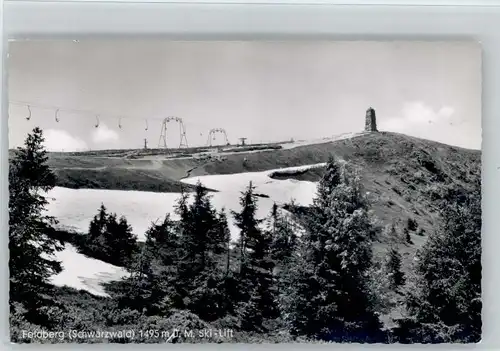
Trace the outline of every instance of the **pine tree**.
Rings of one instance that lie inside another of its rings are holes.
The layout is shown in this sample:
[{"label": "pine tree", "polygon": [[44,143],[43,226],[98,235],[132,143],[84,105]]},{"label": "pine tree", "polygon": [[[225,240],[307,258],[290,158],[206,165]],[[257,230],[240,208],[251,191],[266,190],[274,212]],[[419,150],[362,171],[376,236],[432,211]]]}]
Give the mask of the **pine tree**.
[{"label": "pine tree", "polygon": [[341,168],[339,162],[333,157],[335,156],[330,156],[327,163],[325,172],[323,176],[320,180],[317,187],[317,192],[316,196],[314,200],[314,207],[319,208],[327,208],[330,204],[330,195],[333,191],[341,182]]},{"label": "pine tree", "polygon": [[179,240],[175,226],[168,213],[164,220],[159,224],[153,223],[145,234],[146,240],[139,251],[134,254],[131,267],[130,268],[131,276],[121,294],[117,299],[121,308],[129,308],[138,310],[150,315],[157,314],[165,314],[171,309],[181,307],[180,297],[176,287]]},{"label": "pine tree", "polygon": [[251,181],[246,191],[241,193],[240,202],[241,212],[232,212],[234,218],[237,226],[240,230],[240,236],[238,244],[240,255],[240,274],[245,275],[248,268],[248,258],[247,251],[248,241],[260,235],[259,224],[263,221],[256,219],[257,203],[257,198],[254,193],[255,188]]},{"label": "pine tree", "polygon": [[397,230],[396,227],[395,223],[393,221],[390,226],[388,230],[388,236],[392,241],[397,242],[401,239],[400,238]]},{"label": "pine tree", "polygon": [[218,227],[217,236],[218,236],[216,242],[221,244],[216,246],[214,252],[218,255],[225,255],[225,265],[224,269],[227,276],[230,272],[231,256],[231,250],[230,246],[231,242],[231,234],[228,225],[227,216],[224,208],[218,213],[217,218]]},{"label": "pine tree", "polygon": [[367,282],[367,275],[372,264],[371,239],[377,232],[377,228],[372,225],[368,205],[356,174],[345,165],[341,168],[335,160],[330,159],[325,175],[318,185],[317,197],[313,205],[314,220],[303,238],[303,243],[290,299],[292,303],[285,307],[288,322],[293,333],[333,341],[375,341],[380,335],[380,323],[373,309],[371,294]]},{"label": "pine tree", "polygon": [[89,225],[88,235],[84,239],[79,248],[82,253],[101,260],[109,261],[111,249],[109,246],[109,242],[106,233],[108,221],[108,216],[107,209],[102,203],[100,208]]},{"label": "pine tree", "polygon": [[407,227],[409,231],[416,231],[418,228],[418,224],[414,219],[410,218],[408,218],[407,223]]},{"label": "pine tree", "polygon": [[153,224],[146,233],[146,238],[145,247],[146,247],[155,252],[155,256],[159,258],[164,266],[171,266],[176,264],[179,258],[179,250],[180,240],[175,223],[171,219],[168,213],[160,224]]},{"label": "pine tree", "polygon": [[178,268],[178,280],[176,284],[184,297],[184,306],[204,320],[211,321],[221,317],[225,312],[225,293],[223,287],[224,270],[220,266],[221,257],[227,244],[225,234],[220,232],[220,222],[216,212],[213,207],[207,190],[199,181],[195,188],[194,198],[191,204],[187,205],[187,196],[182,194],[177,207],[177,211],[181,218],[180,223],[181,234],[180,239],[180,258]]},{"label": "pine tree", "polygon": [[217,215],[211,203],[210,197],[206,188],[201,183],[197,183],[195,190],[193,204],[187,205],[185,194],[181,196],[178,205],[182,228],[181,243],[184,254],[183,261],[186,274],[197,274],[213,266],[214,262],[213,257],[210,257],[213,250],[220,245],[218,234]]},{"label": "pine tree", "polygon": [[91,243],[97,240],[101,236],[103,235],[106,227],[108,216],[107,209],[102,202],[98,212],[98,214],[94,216],[93,220],[90,222],[88,234],[89,234],[89,240]]},{"label": "pine tree", "polygon": [[386,264],[386,271],[388,272],[389,278],[392,288],[396,289],[397,288],[405,283],[405,279],[404,274],[401,270],[402,262],[402,258],[400,254],[395,247],[391,247],[389,250],[387,259]]},{"label": "pine tree", "polygon": [[222,281],[222,285],[220,288],[224,293],[224,302],[223,302],[225,313],[233,315],[239,300],[240,295],[240,291],[238,287],[238,281],[237,276],[235,273],[235,266],[236,260],[232,260],[233,249],[231,247],[231,233],[229,229],[227,217],[224,207],[218,214],[219,238],[225,244],[217,251],[220,253],[222,270],[224,274]]},{"label": "pine tree", "polygon": [[189,194],[185,192],[183,188],[181,188],[181,191],[180,196],[175,206],[175,212],[179,217],[180,218],[179,223],[179,230],[183,231],[190,219],[189,218],[190,213],[189,212],[188,204]]},{"label": "pine tree", "polygon": [[277,205],[274,203],[270,215],[270,228],[272,240],[272,258],[279,267],[288,263],[296,249],[297,241],[297,236],[287,218],[279,213]]},{"label": "pine tree", "polygon": [[131,263],[132,257],[138,248],[136,236],[132,233],[132,229],[124,216],[118,219],[116,213],[108,213],[103,203],[89,226],[89,232],[81,249],[84,253],[112,264],[125,267]]},{"label": "pine tree", "polygon": [[411,245],[413,244],[413,242],[410,235],[408,228],[405,227],[403,231],[405,242]]},{"label": "pine tree", "polygon": [[290,285],[291,283],[292,266],[294,265],[296,253],[298,246],[298,239],[288,219],[279,212],[276,204],[273,204],[269,218],[270,222],[269,226],[272,239],[271,250],[271,257],[275,266],[274,273],[274,277],[276,285],[276,293],[280,301],[287,298],[282,293],[286,293],[286,287]]},{"label": "pine tree", "polygon": [[50,236],[54,229],[55,219],[43,214],[45,207],[48,203],[44,194],[55,186],[56,178],[47,165],[48,156],[43,146],[44,140],[42,130],[37,127],[27,137],[23,147],[18,148],[10,163],[9,172],[9,241],[10,303],[21,302],[27,310],[28,319],[42,318],[35,312],[40,306],[50,302],[45,288],[51,275],[59,273],[62,269],[60,263],[54,259],[52,255],[63,248],[59,243]]},{"label": "pine tree", "polygon": [[181,193],[175,208],[175,213],[179,216],[178,229],[179,236],[178,261],[178,271],[176,285],[178,290],[182,298],[182,304],[178,308],[185,308],[188,302],[186,298],[191,288],[194,277],[191,271],[191,261],[192,253],[190,253],[191,228],[192,224],[191,215],[188,202],[189,194],[185,192],[182,188]]},{"label": "pine tree", "polygon": [[108,290],[116,302],[117,308],[122,310],[127,309],[139,311],[147,315],[154,307],[153,290],[156,288],[157,278],[153,273],[154,257],[147,245],[143,245],[135,254],[128,269],[130,276],[114,283]]},{"label": "pine tree", "polygon": [[425,234],[425,229],[421,228],[420,228],[417,233],[417,235],[422,236],[426,235]]},{"label": "pine tree", "polygon": [[107,231],[109,238],[109,245],[111,252],[112,261],[117,265],[126,267],[131,263],[132,257],[138,248],[137,245],[137,237],[132,233],[132,229],[125,217],[121,216],[118,220],[115,215],[108,217]]},{"label": "pine tree", "polygon": [[240,270],[239,274],[240,286],[242,293],[240,300],[243,306],[240,310],[240,316],[242,319],[242,325],[257,330],[262,327],[262,323],[265,318],[274,318],[278,314],[274,282],[273,281],[273,272],[274,264],[271,257],[271,252],[272,238],[269,232],[262,230],[258,225],[263,221],[256,218],[257,206],[257,198],[254,192],[255,188],[251,182],[246,190],[241,193],[240,201],[241,211],[233,214],[237,226],[240,230]]},{"label": "pine tree", "polygon": [[[413,318],[414,327],[411,338],[417,342],[478,342],[481,338],[481,224],[481,190],[480,177],[470,188],[450,189],[446,197],[446,201],[441,212],[443,220],[441,228],[435,232],[430,234],[428,240],[418,255],[417,278],[407,298],[407,306]],[[403,321],[402,326],[409,321]]]},{"label": "pine tree", "polygon": [[262,307],[262,301],[260,301],[260,297],[263,295],[259,292],[259,288],[256,287],[250,290],[249,296],[249,300],[244,303],[238,312],[239,312],[239,317],[241,322],[240,326],[242,330],[249,331],[261,331],[264,320],[265,319],[263,314]]},{"label": "pine tree", "polygon": [[255,187],[250,181],[249,185],[245,191],[241,193],[240,201],[241,211],[237,212],[233,211],[232,214],[235,219],[236,225],[240,230],[240,236],[238,245],[240,253],[240,275],[244,276],[247,274],[251,264],[249,256],[249,248],[251,249],[261,237],[261,231],[258,225],[263,221],[256,218],[257,206],[257,202],[258,200],[254,193]]}]

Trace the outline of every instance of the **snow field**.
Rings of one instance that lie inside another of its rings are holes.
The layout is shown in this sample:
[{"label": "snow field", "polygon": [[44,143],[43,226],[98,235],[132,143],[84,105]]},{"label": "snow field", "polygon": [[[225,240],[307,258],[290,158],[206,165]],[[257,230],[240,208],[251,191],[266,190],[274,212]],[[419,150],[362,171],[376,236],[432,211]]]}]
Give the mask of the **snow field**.
[{"label": "snow field", "polygon": [[97,296],[108,296],[105,292],[102,283],[120,280],[130,274],[124,269],[99,260],[87,257],[77,252],[76,248],[70,244],[66,244],[64,250],[55,253],[55,259],[61,261],[63,270],[62,272],[51,277],[51,283],[57,286],[66,286],[80,290],[85,290]]},{"label": "snow field", "polygon": [[[173,220],[178,218],[174,212],[179,193],[161,193],[137,191],[106,190],[96,189],[73,189],[56,187],[47,194],[49,201],[46,212],[58,220],[61,227],[81,233],[87,233],[90,222],[96,214],[102,202],[109,211],[125,217],[140,241],[145,241],[144,235],[152,222],[161,221],[168,212]],[[233,240],[237,239],[239,232],[232,219],[231,211],[240,211],[239,197],[251,181],[256,186],[255,193],[269,196],[269,198],[259,196],[257,218],[265,218],[269,214],[274,202],[281,204],[290,202],[293,198],[296,204],[307,206],[311,204],[316,190],[316,183],[307,181],[287,180],[277,180],[269,178],[269,174],[276,172],[289,172],[323,166],[324,164],[285,168],[261,172],[253,172],[224,175],[211,175],[187,178],[181,181],[190,184],[195,184],[199,181],[207,187],[219,191],[211,194],[213,206],[218,210],[225,209],[228,216],[231,235]]]},{"label": "snow field", "polygon": [[295,141],[292,143],[285,143],[281,144],[282,148],[285,149],[290,149],[302,146],[318,144],[326,143],[335,141],[340,140],[349,139],[364,134],[364,132],[359,133],[347,132],[348,133],[344,133],[337,135],[333,135],[335,136],[311,140],[299,140]]},{"label": "snow field", "polygon": [[[47,194],[48,201],[47,214],[56,218],[60,226],[81,233],[86,233],[102,202],[109,211],[125,217],[140,241],[146,240],[144,234],[153,222],[162,220],[168,212],[173,220],[179,218],[174,213],[176,203],[180,194],[176,193],[161,193],[134,191],[84,189],[73,189],[56,187]],[[228,216],[232,240],[238,239],[239,233],[230,211],[240,211],[239,197],[251,181],[256,188],[255,192],[269,197],[258,197],[257,218],[264,218],[268,216],[274,203],[281,204],[289,202],[293,199],[298,205],[311,205],[316,189],[316,184],[308,181],[286,180],[275,180],[268,176],[274,172],[292,172],[309,168],[323,166],[324,164],[308,165],[260,172],[254,172],[225,175],[213,175],[187,178],[182,181],[189,184],[195,184],[199,181],[207,187],[219,191],[211,194],[212,203],[217,210],[225,209]],[[107,296],[101,284],[105,282],[120,280],[128,274],[124,269],[80,254],[72,245],[66,244],[65,249],[56,253],[56,259],[62,262],[63,272],[52,277],[52,283],[57,286],[67,286],[77,289],[82,289],[99,296]]]}]

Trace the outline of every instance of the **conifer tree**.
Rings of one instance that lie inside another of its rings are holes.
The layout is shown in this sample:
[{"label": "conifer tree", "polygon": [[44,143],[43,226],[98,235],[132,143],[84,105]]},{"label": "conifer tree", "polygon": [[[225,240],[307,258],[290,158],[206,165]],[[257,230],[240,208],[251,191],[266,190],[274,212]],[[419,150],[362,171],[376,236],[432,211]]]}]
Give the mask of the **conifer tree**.
[{"label": "conifer tree", "polygon": [[131,264],[132,257],[137,249],[137,239],[132,230],[125,217],[118,219],[115,213],[109,213],[102,203],[98,213],[91,222],[89,226],[89,231],[83,248],[83,252],[112,264],[125,267]]},{"label": "conifer tree", "polygon": [[316,196],[314,200],[314,207],[320,209],[327,208],[330,204],[330,196],[333,191],[341,182],[341,170],[340,163],[331,155],[328,160],[326,167],[325,172],[323,176],[320,180],[317,187],[317,192]]},{"label": "conifer tree", "polygon": [[241,211],[237,212],[233,211],[232,214],[235,219],[237,227],[240,229],[240,235],[238,245],[240,253],[240,274],[245,275],[249,265],[248,261],[247,250],[248,241],[260,235],[259,224],[262,222],[256,218],[257,202],[257,198],[254,193],[255,188],[251,181],[246,191],[241,193],[240,201]]},{"label": "conifer tree", "polygon": [[303,239],[300,258],[291,291],[290,303],[286,308],[287,319],[293,333],[333,341],[356,341],[365,342],[376,341],[380,334],[380,323],[373,309],[371,294],[367,282],[367,274],[372,264],[371,239],[377,231],[370,218],[368,205],[356,174],[346,166],[341,167],[335,160],[330,159],[325,177],[319,182],[317,196],[313,206],[314,220]]},{"label": "conifer tree", "polygon": [[27,311],[28,318],[38,318],[35,311],[43,304],[48,303],[48,296],[44,295],[46,285],[51,275],[59,273],[61,269],[60,262],[54,259],[53,254],[63,248],[60,244],[50,236],[56,222],[54,218],[44,215],[43,212],[48,202],[43,194],[55,186],[56,178],[47,164],[48,156],[43,146],[44,140],[42,130],[37,127],[27,137],[23,147],[18,148],[10,162],[9,173],[9,252],[10,288],[10,303],[21,302]]},{"label": "conifer tree", "polygon": [[417,233],[417,235],[422,236],[426,235],[425,234],[425,229],[421,228],[420,228]]},{"label": "conifer tree", "polygon": [[272,240],[272,258],[279,267],[288,263],[296,249],[297,241],[297,236],[287,218],[279,213],[277,205],[274,203],[270,215],[270,228]]},{"label": "conifer tree", "polygon": [[185,297],[187,296],[194,278],[190,272],[191,266],[191,259],[192,255],[189,251],[190,249],[191,233],[191,227],[192,223],[191,219],[191,215],[188,205],[189,194],[185,192],[181,188],[181,193],[175,208],[175,213],[179,216],[178,229],[179,236],[178,261],[178,274],[176,284],[177,288],[181,293],[183,302],[180,308],[185,308]]},{"label": "conifer tree", "polygon": [[199,181],[195,188],[193,203],[187,205],[187,196],[182,194],[177,207],[178,213],[181,219],[180,224],[181,233],[180,240],[180,256],[178,268],[178,280],[176,284],[184,299],[184,306],[205,320],[211,321],[221,317],[225,312],[225,293],[223,287],[224,272],[219,263],[227,240],[225,233],[221,233],[219,220],[217,213],[213,207],[207,190]]},{"label": "conifer tree", "polygon": [[411,314],[413,322],[406,320],[401,324],[414,325],[410,339],[415,342],[478,342],[481,338],[481,225],[481,190],[480,177],[470,188],[450,189],[441,210],[443,220],[441,228],[435,232],[430,234],[428,240],[418,255],[417,278],[407,297],[407,307]]},{"label": "conifer tree", "polygon": [[142,311],[148,314],[161,314],[165,313],[172,308],[176,308],[181,305],[179,295],[176,288],[178,253],[179,239],[175,229],[175,225],[168,214],[160,224],[153,223],[145,234],[146,240],[142,246],[141,250],[135,253],[132,266],[130,268],[131,276],[126,285],[129,287],[123,290],[125,293],[118,297],[119,303],[122,307],[130,308]]},{"label": "conifer tree", "polygon": [[404,285],[405,281],[404,273],[401,270],[402,262],[402,258],[400,254],[395,247],[391,247],[389,250],[386,263],[386,270],[389,276],[389,280],[393,289],[395,289],[402,285]]},{"label": "conifer tree", "polygon": [[224,255],[225,257],[224,263],[225,265],[224,269],[227,276],[230,272],[231,256],[231,250],[230,246],[231,242],[231,234],[228,225],[227,216],[224,208],[218,213],[217,217],[218,229],[217,233],[218,237],[216,242],[221,244],[216,246],[214,252],[218,255]]},{"label": "conifer tree", "polygon": [[396,227],[395,223],[393,221],[390,226],[388,230],[388,235],[391,240],[395,242],[401,241],[397,230]]},{"label": "conifer tree", "polygon": [[108,292],[110,292],[116,302],[119,309],[129,309],[139,311],[147,315],[154,303],[152,296],[156,286],[157,278],[153,273],[153,255],[145,243],[136,253],[128,269],[130,276],[125,278],[120,281],[116,282],[108,288]]},{"label": "conifer tree", "polygon": [[258,329],[262,327],[262,323],[265,318],[271,318],[276,317],[278,313],[275,290],[273,282],[273,272],[274,264],[271,257],[271,252],[272,238],[269,232],[262,230],[258,225],[263,221],[256,218],[257,204],[257,198],[254,192],[255,188],[251,182],[246,190],[241,194],[240,201],[241,208],[240,212],[233,213],[237,226],[240,230],[240,270],[239,274],[240,286],[242,293],[241,300],[243,308],[239,311],[242,319],[242,324],[253,329]]},{"label": "conifer tree", "polygon": [[105,260],[107,261],[110,255],[109,241],[106,235],[107,226],[108,222],[108,214],[107,209],[102,203],[97,213],[89,225],[89,230],[82,247],[80,247],[84,254],[87,254],[98,259]]},{"label": "conifer tree", "polygon": [[409,231],[416,231],[418,228],[418,224],[414,219],[410,218],[408,218],[407,221],[407,227]]},{"label": "conifer tree", "polygon": [[152,224],[146,233],[146,238],[145,247],[146,247],[155,252],[155,256],[161,260],[161,264],[165,266],[171,266],[176,264],[179,257],[179,252],[178,252],[180,241],[179,234],[177,233],[177,229],[174,222],[170,219],[170,214],[167,214],[164,219],[160,224]]},{"label": "conifer tree", "polygon": [[103,203],[101,203],[101,205],[98,211],[98,214],[94,216],[93,220],[90,222],[88,235],[89,233],[89,242],[93,242],[98,239],[99,236],[103,235],[104,231],[105,231],[108,215],[107,210]]},{"label": "conifer tree", "polygon": [[132,233],[132,229],[131,227],[123,216],[118,219],[115,213],[108,216],[108,221],[106,225],[106,233],[108,244],[110,250],[109,254],[111,262],[117,265],[125,267],[131,263],[132,256],[137,249],[137,237]]},{"label": "conifer tree", "polygon": [[413,242],[410,235],[408,228],[405,227],[403,231],[405,242],[411,245],[413,244]]},{"label": "conifer tree", "polygon": [[175,206],[175,213],[179,216],[180,220],[179,221],[179,225],[180,235],[183,236],[182,232],[186,229],[187,231],[187,225],[189,222],[189,215],[190,215],[188,206],[189,206],[188,200],[189,198],[189,194],[185,192],[183,188],[181,186],[181,191],[180,196]]},{"label": "conifer tree", "polygon": [[181,244],[184,255],[183,260],[185,264],[182,269],[189,275],[194,275],[208,268],[212,268],[214,261],[210,258],[210,253],[216,246],[220,245],[218,236],[217,217],[216,212],[211,204],[210,197],[207,190],[202,184],[198,182],[195,189],[194,198],[192,204],[187,204],[185,195],[181,195],[178,205],[178,209],[181,219],[180,224],[182,228]]},{"label": "conifer tree", "polygon": [[276,204],[274,204],[271,210],[270,217],[270,231],[272,239],[271,250],[271,257],[275,265],[274,274],[277,295],[279,300],[286,300],[286,296],[283,296],[284,291],[286,294],[286,287],[290,285],[291,283],[292,266],[294,265],[296,253],[298,246],[298,239],[288,219],[279,212]]},{"label": "conifer tree", "polygon": [[222,270],[224,274],[221,290],[224,291],[224,301],[223,303],[226,314],[234,314],[236,305],[237,305],[240,297],[240,291],[238,285],[238,281],[235,269],[236,260],[232,260],[233,249],[231,247],[231,233],[228,224],[227,216],[224,207],[218,214],[219,236],[224,244],[218,252],[220,253]]}]

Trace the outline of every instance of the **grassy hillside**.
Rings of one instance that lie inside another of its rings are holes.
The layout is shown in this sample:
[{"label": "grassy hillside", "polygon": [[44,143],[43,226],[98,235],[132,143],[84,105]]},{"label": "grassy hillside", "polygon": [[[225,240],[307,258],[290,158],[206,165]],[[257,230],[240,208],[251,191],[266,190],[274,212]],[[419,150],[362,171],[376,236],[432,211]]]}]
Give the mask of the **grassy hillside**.
[{"label": "grassy hillside", "polygon": [[50,153],[49,158],[49,165],[55,170],[64,169],[68,172],[78,173],[81,169],[92,169],[99,170],[110,169],[116,172],[123,169],[143,170],[147,171],[160,170],[165,179],[179,180],[187,175],[228,174],[249,171],[261,171],[283,167],[298,166],[306,164],[325,162],[330,154],[333,153],[347,160],[360,161],[371,166],[380,166],[399,158],[408,158],[412,152],[421,150],[437,156],[436,162],[449,160],[453,162],[461,159],[479,161],[480,151],[463,149],[395,133],[382,132],[361,135],[353,138],[320,144],[301,146],[291,149],[285,149],[267,150],[259,152],[241,152],[225,155],[223,161],[215,159],[205,160],[190,158],[177,158],[169,159],[161,155],[149,155],[127,158],[126,153],[122,153],[120,158],[115,152],[114,156],[107,155],[104,151],[97,153]]}]

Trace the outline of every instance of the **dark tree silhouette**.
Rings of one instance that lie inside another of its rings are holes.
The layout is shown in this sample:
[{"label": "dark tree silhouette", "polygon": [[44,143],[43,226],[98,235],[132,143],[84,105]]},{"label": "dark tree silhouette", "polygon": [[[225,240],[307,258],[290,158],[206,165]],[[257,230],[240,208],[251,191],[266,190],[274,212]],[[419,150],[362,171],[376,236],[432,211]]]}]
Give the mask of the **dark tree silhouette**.
[{"label": "dark tree silhouette", "polygon": [[380,341],[380,323],[373,309],[373,304],[366,276],[372,264],[371,239],[378,230],[373,226],[370,218],[368,205],[356,174],[345,166],[341,166],[335,159],[330,159],[326,173],[318,185],[318,195],[314,202],[314,220],[310,222],[308,230],[304,238],[293,283],[290,287],[290,299],[285,311],[292,333],[332,341],[348,341],[369,342]]},{"label": "dark tree silhouette", "polygon": [[48,203],[44,194],[55,186],[56,178],[47,165],[47,153],[43,146],[44,140],[42,130],[36,126],[26,139],[23,147],[18,148],[10,163],[9,174],[9,245],[10,255],[9,259],[10,281],[10,303],[21,302],[26,310],[27,319],[43,323],[47,321],[38,313],[41,306],[49,304],[52,299],[47,293],[46,285],[50,276],[61,271],[61,263],[54,259],[53,254],[63,248],[51,235],[54,231],[53,226],[56,222],[54,218],[44,215],[43,211]]}]

